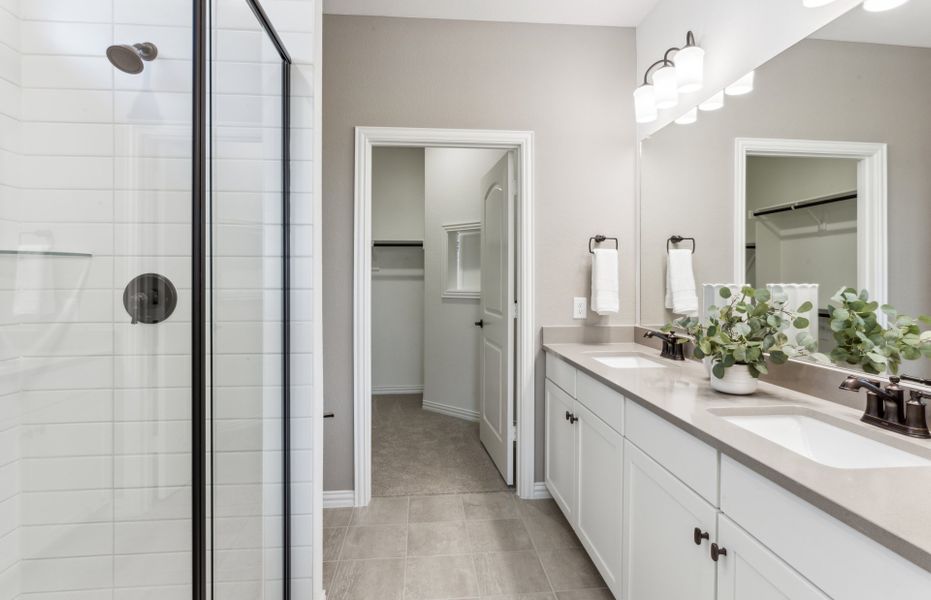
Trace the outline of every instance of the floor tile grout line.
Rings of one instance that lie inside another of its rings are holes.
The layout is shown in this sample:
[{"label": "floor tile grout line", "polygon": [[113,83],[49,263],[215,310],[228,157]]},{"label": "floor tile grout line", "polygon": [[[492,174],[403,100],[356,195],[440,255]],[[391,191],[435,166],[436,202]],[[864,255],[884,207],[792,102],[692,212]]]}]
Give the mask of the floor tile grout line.
[{"label": "floor tile grout line", "polygon": [[[539,550],[536,543],[533,538],[528,529],[528,536],[530,539],[531,544],[534,550],[534,554],[539,562],[549,587],[549,591],[555,599],[556,596],[556,591],[552,583],[552,581],[546,568],[542,561]],[[520,515],[521,513],[519,503],[516,507]],[[516,498],[514,503],[517,503]]]}]

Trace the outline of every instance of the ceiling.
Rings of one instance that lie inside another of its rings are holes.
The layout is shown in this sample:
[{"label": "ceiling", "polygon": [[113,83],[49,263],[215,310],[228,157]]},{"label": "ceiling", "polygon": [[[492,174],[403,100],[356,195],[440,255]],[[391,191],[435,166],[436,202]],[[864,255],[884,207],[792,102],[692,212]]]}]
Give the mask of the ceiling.
[{"label": "ceiling", "polygon": [[659,0],[324,0],[324,12],[328,14],[360,15],[465,20],[561,24],[636,27]]},{"label": "ceiling", "polygon": [[816,39],[921,47],[931,47],[931,2],[924,0],[913,0],[902,6],[886,12],[874,13],[868,12],[858,7],[832,22],[811,36]]}]

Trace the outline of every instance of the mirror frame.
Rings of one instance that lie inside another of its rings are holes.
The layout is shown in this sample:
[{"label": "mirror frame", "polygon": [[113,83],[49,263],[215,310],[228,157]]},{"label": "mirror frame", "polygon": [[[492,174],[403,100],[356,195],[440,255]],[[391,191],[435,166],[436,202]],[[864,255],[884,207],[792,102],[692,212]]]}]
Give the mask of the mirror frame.
[{"label": "mirror frame", "polygon": [[838,158],[858,159],[857,240],[857,289],[868,289],[871,299],[882,305],[888,301],[887,178],[887,145],[883,143],[764,138],[735,138],[734,276],[736,281],[745,281],[746,255],[745,251],[747,212],[746,196],[747,158],[751,156]]}]

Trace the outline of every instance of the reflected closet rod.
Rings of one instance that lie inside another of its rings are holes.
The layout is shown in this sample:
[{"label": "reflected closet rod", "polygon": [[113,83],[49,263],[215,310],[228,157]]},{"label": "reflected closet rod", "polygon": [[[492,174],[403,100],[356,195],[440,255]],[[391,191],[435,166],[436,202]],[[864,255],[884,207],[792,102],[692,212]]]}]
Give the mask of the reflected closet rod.
[{"label": "reflected closet rod", "polygon": [[858,195],[855,191],[810,200],[802,201],[781,206],[757,210],[752,213],[754,217],[762,216],[779,213],[793,211],[798,209],[814,207],[853,199],[857,199]]}]

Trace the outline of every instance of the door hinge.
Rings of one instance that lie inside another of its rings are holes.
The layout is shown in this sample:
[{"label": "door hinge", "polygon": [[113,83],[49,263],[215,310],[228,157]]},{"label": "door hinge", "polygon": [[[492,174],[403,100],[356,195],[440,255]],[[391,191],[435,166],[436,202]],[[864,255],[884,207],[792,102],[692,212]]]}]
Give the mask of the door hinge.
[{"label": "door hinge", "polygon": [[518,430],[516,425],[512,425],[511,428],[511,437],[512,441],[517,441],[518,437]]},{"label": "door hinge", "polygon": [[511,312],[511,318],[515,319],[518,318],[518,306],[517,302],[512,303]]}]

